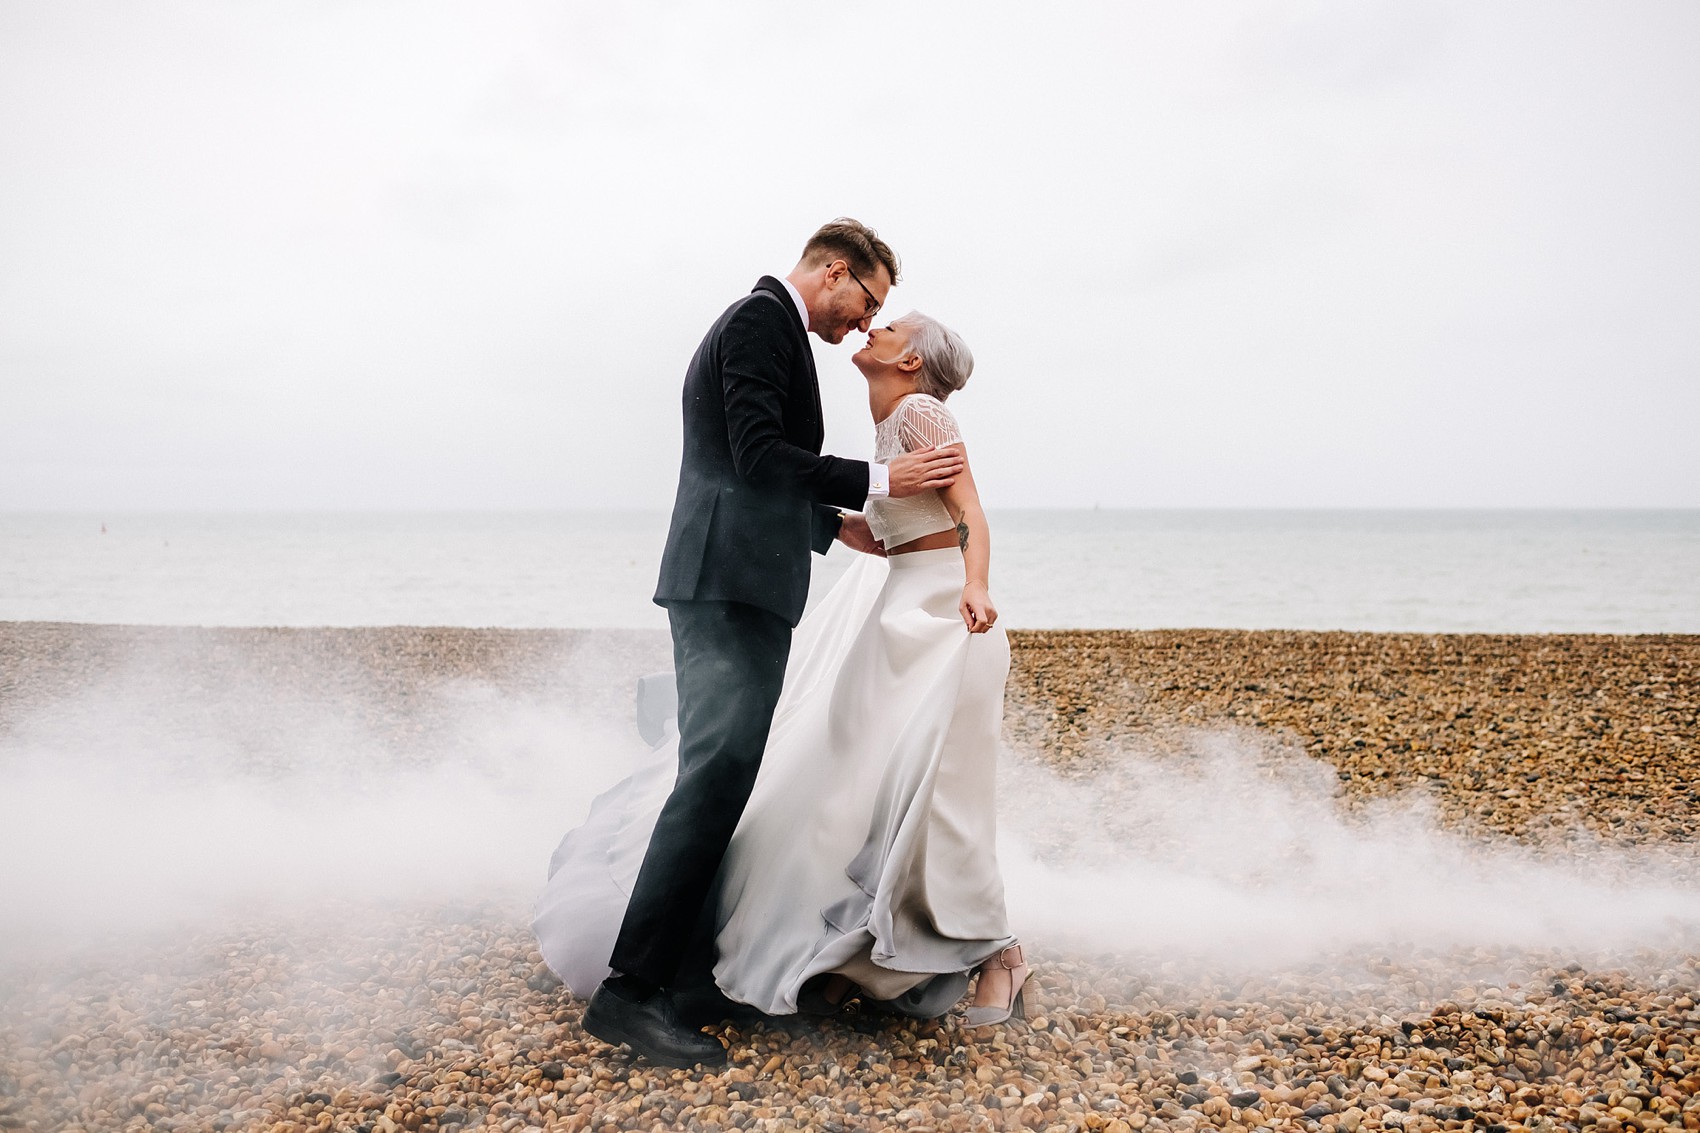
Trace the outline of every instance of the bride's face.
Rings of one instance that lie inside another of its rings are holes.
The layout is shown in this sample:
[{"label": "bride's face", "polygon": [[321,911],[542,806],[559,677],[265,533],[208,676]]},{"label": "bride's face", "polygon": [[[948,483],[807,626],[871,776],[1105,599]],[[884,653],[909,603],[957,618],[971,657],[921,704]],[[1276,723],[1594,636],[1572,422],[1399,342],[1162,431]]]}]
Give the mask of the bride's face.
[{"label": "bride's face", "polygon": [[869,329],[867,343],[852,357],[853,362],[868,375],[895,370],[900,362],[910,354],[908,338],[901,328],[890,325]]}]

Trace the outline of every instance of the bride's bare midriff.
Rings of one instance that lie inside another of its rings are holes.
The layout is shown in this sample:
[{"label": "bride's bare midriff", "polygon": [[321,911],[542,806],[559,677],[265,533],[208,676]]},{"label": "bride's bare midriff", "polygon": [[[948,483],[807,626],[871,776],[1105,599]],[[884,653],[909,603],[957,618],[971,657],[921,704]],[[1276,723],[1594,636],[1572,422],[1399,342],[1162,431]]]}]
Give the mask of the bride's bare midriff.
[{"label": "bride's bare midriff", "polygon": [[960,547],[957,533],[953,530],[926,535],[886,550],[887,556],[917,551]]}]

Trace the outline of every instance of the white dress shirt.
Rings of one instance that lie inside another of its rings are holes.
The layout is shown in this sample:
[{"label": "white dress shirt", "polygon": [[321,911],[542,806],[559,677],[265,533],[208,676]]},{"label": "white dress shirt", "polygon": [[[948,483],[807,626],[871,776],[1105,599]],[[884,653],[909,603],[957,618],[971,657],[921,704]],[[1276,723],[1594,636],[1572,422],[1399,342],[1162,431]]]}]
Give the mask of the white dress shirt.
[{"label": "white dress shirt", "polygon": [[[868,499],[882,499],[889,497],[889,478],[887,465],[869,462]],[[806,334],[810,328],[810,315],[799,291],[788,279],[780,278],[796,307]]]}]

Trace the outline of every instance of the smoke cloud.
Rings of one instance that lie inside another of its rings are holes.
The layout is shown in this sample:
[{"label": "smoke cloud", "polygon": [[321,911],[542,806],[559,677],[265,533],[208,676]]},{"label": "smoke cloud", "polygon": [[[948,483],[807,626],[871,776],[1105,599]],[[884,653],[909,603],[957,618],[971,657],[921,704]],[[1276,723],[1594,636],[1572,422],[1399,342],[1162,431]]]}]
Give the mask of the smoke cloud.
[{"label": "smoke cloud", "polygon": [[[308,916],[316,909],[500,901],[520,916],[541,885],[551,849],[642,748],[629,710],[633,678],[666,664],[658,642],[605,634],[536,681],[445,679],[404,695],[361,670],[283,671],[264,653],[227,652],[214,670],[163,647],[146,650],[74,693],[36,703],[0,736],[9,818],[0,828],[1,954],[150,937],[185,925],[239,929],[245,917]],[[1692,950],[1700,939],[1700,872],[1692,847],[1624,848],[1573,831],[1526,844],[1469,836],[1443,827],[1430,800],[1419,793],[1348,807],[1331,768],[1256,732],[1200,731],[1180,757],[1122,750],[1090,779],[1064,778],[1035,758],[1006,754],[1000,765],[1002,861],[1015,931],[1045,948],[1254,974],[1379,952],[1499,950],[1595,963],[1635,952]]]},{"label": "smoke cloud", "polygon": [[1251,731],[1200,730],[1177,756],[1116,752],[1106,770],[1085,780],[1067,780],[1029,759],[1005,760],[1001,857],[1015,929],[1056,946],[1249,977],[1321,965],[1384,967],[1402,955],[1520,956],[1529,964],[1661,962],[1694,949],[1700,941],[1700,863],[1692,846],[1633,847],[1606,843],[1579,827],[1555,828],[1527,841],[1475,835],[1442,826],[1433,797],[1419,791],[1349,806],[1333,767]]},{"label": "smoke cloud", "polygon": [[79,691],[35,704],[0,735],[0,773],[6,784],[8,820],[0,826],[0,906],[8,911],[0,933],[0,953],[124,943],[184,928],[237,927],[245,917],[301,917],[330,905],[428,905],[495,900],[521,906],[542,883],[550,850],[644,745],[610,704],[629,693],[631,675],[653,665],[653,650],[614,633],[572,658],[571,666],[500,684],[452,676],[400,694],[357,665],[280,665],[274,651],[222,651],[214,663],[169,647],[144,649]]}]

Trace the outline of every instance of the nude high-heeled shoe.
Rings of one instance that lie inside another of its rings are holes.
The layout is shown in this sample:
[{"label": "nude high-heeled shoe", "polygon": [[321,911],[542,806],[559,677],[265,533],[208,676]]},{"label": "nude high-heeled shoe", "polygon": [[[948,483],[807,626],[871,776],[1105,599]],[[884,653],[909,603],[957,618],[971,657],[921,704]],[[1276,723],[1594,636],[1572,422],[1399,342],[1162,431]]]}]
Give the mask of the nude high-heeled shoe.
[{"label": "nude high-heeled shoe", "polygon": [[805,984],[798,994],[797,1013],[801,1015],[826,1017],[838,1014],[860,991],[859,987],[842,974],[832,972],[825,979]]},{"label": "nude high-heeled shoe", "polygon": [[[1007,947],[982,966],[982,979],[986,967],[996,964],[1010,973],[1011,984],[1007,1001],[1003,1005],[972,1006],[967,1010],[965,1026],[972,1028],[1001,1024],[1013,1015],[1025,1021],[1024,985],[1031,971],[1025,963],[1021,946],[1018,942]],[[1012,951],[1015,955],[1012,963],[1010,957]]]}]

